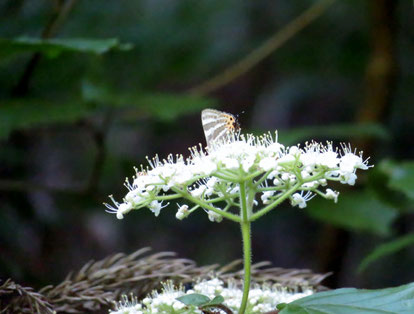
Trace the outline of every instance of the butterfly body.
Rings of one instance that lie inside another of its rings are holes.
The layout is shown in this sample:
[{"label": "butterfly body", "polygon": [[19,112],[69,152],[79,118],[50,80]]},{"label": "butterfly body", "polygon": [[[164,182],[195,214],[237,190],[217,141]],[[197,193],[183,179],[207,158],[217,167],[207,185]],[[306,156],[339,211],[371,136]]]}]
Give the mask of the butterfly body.
[{"label": "butterfly body", "polygon": [[202,111],[201,116],[202,124],[204,132],[206,138],[207,146],[210,147],[213,142],[217,142],[224,141],[232,134],[239,130],[239,126],[236,119],[234,115],[217,110],[211,109],[206,109]]}]

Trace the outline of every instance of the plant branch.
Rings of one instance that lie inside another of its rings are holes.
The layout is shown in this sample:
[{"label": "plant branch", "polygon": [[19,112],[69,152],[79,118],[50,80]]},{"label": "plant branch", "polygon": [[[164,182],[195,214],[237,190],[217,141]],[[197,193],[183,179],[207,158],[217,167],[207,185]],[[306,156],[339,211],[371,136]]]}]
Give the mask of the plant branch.
[{"label": "plant branch", "polygon": [[224,86],[250,70],[280,47],[291,38],[324,13],[335,0],[320,0],[310,7],[300,15],[272,36],[260,46],[236,63],[230,66],[220,73],[212,78],[189,90],[190,93],[200,95],[206,95]]},{"label": "plant branch", "polygon": [[298,182],[288,190],[279,198],[273,203],[267,206],[255,213],[251,216],[250,220],[253,221],[259,218],[277,206],[290,196],[291,194],[295,192],[302,183],[300,183]]},{"label": "plant branch", "polygon": [[[42,33],[41,38],[46,39],[53,37],[57,31],[57,30],[63,23],[66,19],[68,15],[78,0],[67,0],[62,4],[61,2],[58,6],[55,13],[51,18],[48,23],[45,27]],[[34,53],[28,62],[20,79],[15,87],[13,88],[12,95],[17,96],[23,96],[27,94],[29,87],[29,83],[32,76],[41,58],[42,54],[38,52]]]},{"label": "plant branch", "polygon": [[96,128],[92,125],[90,129],[96,148],[96,154],[94,162],[90,176],[85,190],[89,193],[96,191],[98,186],[107,153],[106,146],[106,136],[110,126],[112,120],[113,114],[111,109],[106,112],[101,128]]},{"label": "plant branch", "polygon": [[210,210],[226,218],[235,222],[240,222],[241,221],[239,217],[231,213],[223,211],[212,206],[194,197],[190,194],[183,191],[174,187],[170,188],[175,192],[180,194],[182,197],[187,199],[203,208]]}]

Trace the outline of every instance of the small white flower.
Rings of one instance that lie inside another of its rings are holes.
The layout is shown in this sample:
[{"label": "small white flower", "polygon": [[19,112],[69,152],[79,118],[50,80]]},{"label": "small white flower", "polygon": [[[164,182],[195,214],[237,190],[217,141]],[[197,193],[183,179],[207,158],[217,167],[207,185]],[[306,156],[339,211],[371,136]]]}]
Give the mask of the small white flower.
[{"label": "small white flower", "polygon": [[205,175],[209,175],[216,171],[217,169],[217,164],[212,161],[208,159],[203,162],[202,167],[200,173],[200,174]]},{"label": "small white flower", "polygon": [[205,191],[206,191],[207,187],[206,185],[200,185],[199,187],[192,190],[190,192],[191,195],[196,198],[201,198],[201,197]]},{"label": "small white flower", "polygon": [[355,173],[351,172],[346,172],[341,175],[341,183],[346,184],[353,186],[354,185],[357,178],[357,175]]},{"label": "small white flower", "polygon": [[340,158],[340,170],[344,172],[352,172],[356,169],[358,168],[364,170],[368,169],[368,167],[361,157],[354,154],[350,152],[348,152]]},{"label": "small white flower", "polygon": [[316,165],[320,162],[320,154],[318,151],[310,150],[306,152],[301,154],[299,158],[299,159],[305,167],[313,168]]},{"label": "small white flower", "polygon": [[263,204],[269,204],[270,202],[269,198],[270,198],[274,195],[275,191],[267,191],[263,192],[261,196],[261,201],[262,199]]},{"label": "small white flower", "polygon": [[213,211],[209,210],[208,213],[208,217],[211,222],[221,222],[223,218],[224,217],[219,214]]},{"label": "small white flower", "polygon": [[296,155],[300,154],[300,149],[296,146],[293,146],[289,147],[289,155],[295,156]]},{"label": "small white flower", "polygon": [[291,198],[291,202],[292,206],[297,206],[300,208],[305,208],[307,205],[307,201],[308,201],[314,197],[315,195],[310,192],[307,192],[304,196],[303,193],[294,193]]},{"label": "small white flower", "polygon": [[238,169],[239,167],[239,163],[237,159],[236,158],[232,158],[226,157],[227,158],[223,158],[222,161],[223,165],[228,169]]},{"label": "small white flower", "polygon": [[262,159],[261,159],[259,163],[259,167],[265,171],[268,171],[276,167],[277,163],[275,158],[271,157],[266,157]]},{"label": "small white flower", "polygon": [[289,181],[290,179],[290,174],[288,173],[283,173],[281,176],[281,180],[284,181]]},{"label": "small white flower", "polygon": [[159,214],[162,208],[168,206],[168,202],[167,204],[163,206],[162,204],[163,203],[156,200],[155,200],[151,202],[148,207],[154,214],[157,217]]},{"label": "small white flower", "polygon": [[176,214],[176,218],[180,220],[181,220],[187,217],[189,212],[188,211],[188,205],[181,205],[183,206],[179,206],[179,208]]},{"label": "small white flower", "polygon": [[271,143],[268,147],[267,145],[267,150],[276,155],[282,153],[283,149],[284,151],[284,146],[282,144],[275,142],[271,142]]},{"label": "small white flower", "polygon": [[283,181],[282,181],[278,179],[274,179],[273,181],[273,185],[276,187],[282,186],[283,185]]},{"label": "small white flower", "polygon": [[128,213],[133,208],[131,203],[127,202],[129,203],[123,203],[118,207],[117,216],[118,219],[123,219],[124,214]]},{"label": "small white flower", "polygon": [[247,173],[251,168],[254,164],[255,158],[255,156],[245,156],[247,157],[243,159],[241,163],[242,167],[243,170]]},{"label": "small white flower", "polygon": [[338,166],[339,160],[337,152],[330,150],[328,150],[320,155],[320,164],[327,167],[332,168],[334,168]]},{"label": "small white flower", "polygon": [[331,189],[326,189],[326,191],[325,195],[326,199],[330,199],[334,200],[335,203],[337,203],[339,192],[335,191],[334,191]]},{"label": "small white flower", "polygon": [[218,179],[215,177],[210,178],[207,182],[206,185],[209,188],[214,188],[214,186],[218,183]]},{"label": "small white flower", "polygon": [[[267,177],[267,179],[271,180],[278,176],[280,169],[276,169],[278,170],[275,170],[271,172],[270,173]],[[266,171],[265,169],[262,170]]]},{"label": "small white flower", "polygon": [[319,186],[319,182],[317,181],[312,181],[310,182],[309,182],[302,184],[302,187],[311,189],[315,189]]},{"label": "small white flower", "polygon": [[327,180],[325,179],[322,179],[318,180],[318,181],[321,186],[326,186],[327,184]]},{"label": "small white flower", "polygon": [[298,206],[300,208],[305,208],[306,206],[306,202],[302,195],[299,193],[294,193],[291,198],[291,205],[294,206]]},{"label": "small white flower", "polygon": [[294,164],[296,161],[295,156],[288,154],[283,156],[277,160],[277,164],[283,166],[288,166]]}]

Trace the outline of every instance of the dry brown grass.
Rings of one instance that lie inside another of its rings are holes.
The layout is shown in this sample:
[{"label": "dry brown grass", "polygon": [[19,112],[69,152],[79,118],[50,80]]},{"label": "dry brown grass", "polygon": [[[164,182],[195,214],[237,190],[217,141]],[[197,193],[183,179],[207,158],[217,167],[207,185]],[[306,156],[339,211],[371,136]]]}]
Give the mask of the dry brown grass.
[{"label": "dry brown grass", "polygon": [[[115,300],[119,300],[121,295],[132,293],[139,298],[147,294],[160,286],[160,282],[171,279],[178,283],[190,283],[196,278],[207,278],[214,274],[224,280],[233,279],[242,279],[241,260],[235,261],[225,266],[213,265],[198,267],[192,260],[179,258],[172,252],[165,252],[149,254],[150,248],[144,248],[128,255],[121,253],[109,256],[99,261],[91,261],[84,265],[79,271],[70,273],[60,284],[46,286],[37,292],[31,288],[20,286],[9,279],[0,286],[0,305],[1,313],[72,313],[96,312],[108,309]],[[315,274],[308,270],[274,268],[266,261],[253,265],[252,274],[252,281],[257,283],[268,282],[294,287],[301,286],[311,286],[317,289],[322,289],[321,282],[329,274]]]}]

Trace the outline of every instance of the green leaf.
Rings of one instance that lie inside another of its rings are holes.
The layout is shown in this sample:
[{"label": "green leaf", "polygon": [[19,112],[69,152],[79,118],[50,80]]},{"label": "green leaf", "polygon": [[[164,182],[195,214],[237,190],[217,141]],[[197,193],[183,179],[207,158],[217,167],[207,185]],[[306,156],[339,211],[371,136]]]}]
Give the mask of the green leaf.
[{"label": "green leaf", "polygon": [[88,106],[82,101],[75,101],[68,103],[54,103],[43,100],[29,99],[20,99],[1,103],[0,108],[0,139],[6,138],[10,132],[16,129],[24,129],[36,126],[42,126],[57,123],[70,123],[78,120],[92,113],[92,108]]},{"label": "green leaf", "polygon": [[100,85],[96,85],[88,81],[84,81],[82,85],[82,93],[83,97],[86,101],[106,104],[112,104],[112,106],[133,109],[140,109],[135,114],[127,113],[126,118],[132,120],[136,120],[141,117],[149,115],[157,119],[164,121],[171,121],[184,114],[199,112],[202,109],[214,106],[214,101],[210,99],[202,97],[184,94],[163,93],[133,92],[114,91],[110,88]]},{"label": "green leaf", "polygon": [[175,119],[184,114],[199,112],[201,109],[212,105],[212,101],[208,99],[193,96],[177,94],[159,93],[112,93],[107,90],[89,85],[82,88],[83,99],[77,99],[66,102],[56,102],[38,99],[20,99],[0,101],[0,140],[6,138],[13,130],[26,129],[34,127],[45,126],[57,123],[73,123],[90,116],[96,112],[98,108],[109,107],[122,108],[125,115],[124,120],[136,121],[143,118],[151,118],[166,121],[170,121]]},{"label": "green leaf", "polygon": [[218,305],[223,303],[224,301],[224,300],[223,296],[219,295],[217,296],[215,296],[211,301],[206,304],[207,305]]},{"label": "green leaf", "polygon": [[403,193],[412,200],[414,200],[414,161],[396,162],[391,161],[387,160],[389,161],[384,161],[379,164],[379,169],[389,177],[388,186],[392,189],[399,191]]},{"label": "green leaf", "polygon": [[406,235],[378,246],[368,255],[363,259],[358,268],[358,272],[364,271],[370,264],[379,259],[397,252],[409,246],[414,245],[414,233]]},{"label": "green leaf", "polygon": [[19,37],[14,39],[0,39],[0,58],[8,57],[19,53],[36,52],[42,53],[49,58],[53,58],[58,56],[64,52],[72,52],[91,53],[100,55],[114,49],[119,50],[128,50],[132,48],[132,44],[121,44],[118,39],[114,38],[104,39],[70,38],[62,39],[44,39],[25,37]]},{"label": "green leaf", "polygon": [[185,305],[189,305],[200,306],[210,302],[210,298],[204,295],[200,294],[192,293],[194,294],[189,294],[176,298],[176,300],[177,300],[185,304]]},{"label": "green leaf", "polygon": [[320,198],[310,201],[306,210],[309,215],[316,219],[336,226],[355,231],[363,231],[385,236],[390,234],[390,228],[392,223],[398,214],[397,210],[381,202],[370,193],[366,192],[354,192],[345,194],[339,196],[337,204]]},{"label": "green leaf", "polygon": [[390,134],[384,127],[379,124],[367,123],[363,124],[342,124],[325,126],[311,127],[291,129],[287,131],[280,130],[278,139],[286,145],[295,144],[304,140],[309,140],[315,137],[321,137],[325,138],[329,133],[329,140],[349,138],[374,138],[384,140],[390,139]]},{"label": "green leaf", "polygon": [[383,313],[414,313],[414,283],[398,287],[376,290],[372,290],[349,288],[339,289],[326,292],[321,292],[292,302],[288,304],[278,305],[281,314],[348,314]]}]

